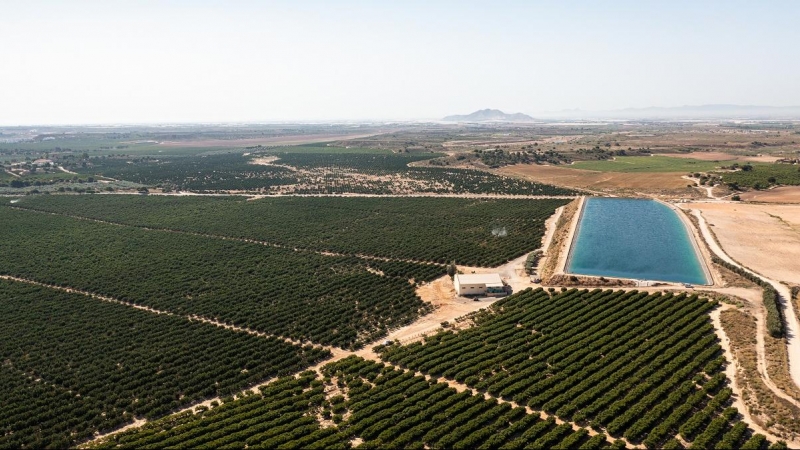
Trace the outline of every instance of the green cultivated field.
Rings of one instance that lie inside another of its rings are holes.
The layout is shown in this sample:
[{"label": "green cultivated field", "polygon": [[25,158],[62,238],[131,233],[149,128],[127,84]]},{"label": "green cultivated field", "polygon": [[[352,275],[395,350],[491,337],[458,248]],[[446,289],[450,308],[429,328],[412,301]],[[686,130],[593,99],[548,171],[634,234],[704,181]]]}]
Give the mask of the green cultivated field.
[{"label": "green cultivated field", "polygon": [[[313,153],[317,154],[321,153],[342,154],[392,154],[392,150],[384,149],[357,147],[353,146],[351,147],[331,146],[326,143],[315,143],[296,146],[285,146],[269,148],[265,147],[256,150],[260,152],[275,153]],[[431,158],[442,155],[428,153],[424,156]]]},{"label": "green cultivated field", "polygon": [[87,217],[142,227],[163,228],[255,239],[292,247],[349,254],[365,254],[392,258],[422,260],[444,263],[452,261],[465,265],[495,266],[540,247],[544,229],[544,221],[569,200],[534,200],[427,198],[303,198],[297,197],[269,198],[251,201],[240,198],[219,198],[95,195],[91,196],[44,196],[24,198],[16,206]]},{"label": "green cultivated field", "polygon": [[707,313],[716,305],[693,296],[627,291],[569,290],[554,296],[538,290],[526,290],[493,304],[490,311],[472,316],[478,326],[455,333],[447,331],[426,339],[424,343],[379,348],[382,358],[395,364],[436,377],[452,379],[489,394],[556,415],[564,420],[586,423],[615,437],[623,437],[632,442],[643,442],[649,449],[677,445],[676,435],[691,443],[693,448],[737,448],[747,439],[739,424],[739,412],[730,406],[732,392],[723,371],[725,360]]},{"label": "green cultivated field", "polygon": [[[98,444],[96,448],[162,448],[166,447],[253,448],[349,448],[353,439],[362,438],[361,448],[452,448],[457,449],[486,448],[602,448],[608,446],[605,435],[589,437],[587,429],[573,430],[570,424],[556,425],[554,420],[542,420],[538,414],[529,414],[522,408],[517,408],[465,392],[459,393],[445,384],[427,380],[423,377],[355,357],[324,366],[325,380],[321,380],[313,373],[302,374],[299,378],[285,378],[263,388],[260,393],[224,405],[209,412],[171,416],[137,430],[120,434]],[[326,398],[324,391],[336,384],[342,394]],[[336,424],[322,429],[316,417],[332,419]]]},{"label": "green cultivated field", "polygon": [[290,170],[281,167],[250,164],[251,158],[245,157],[240,152],[233,154],[214,154],[198,156],[176,157],[118,158],[93,158],[85,168],[77,165],[68,168],[86,176],[97,176],[138,183],[149,186],[171,187],[176,189],[200,191],[239,190],[256,191],[282,185],[295,183],[297,180]]},{"label": "green cultivated field", "polygon": [[[530,195],[573,195],[574,191],[474,170],[417,167],[409,165],[444,156],[430,151],[393,152],[387,149],[355,146],[330,146],[326,143],[291,146],[247,145],[254,140],[237,142],[237,138],[257,139],[293,135],[292,131],[219,130],[208,133],[188,130],[152,131],[139,133],[82,134],[78,135],[58,133],[48,136],[40,136],[41,140],[0,144],[0,162],[23,162],[41,158],[51,159],[55,165],[79,174],[82,179],[90,177],[119,181],[119,183],[76,187],[82,190],[130,189],[142,187],[210,193],[229,192],[257,194],[342,194],[346,193],[367,194],[452,193]],[[53,166],[49,177],[25,175],[21,181],[58,184],[52,191],[69,188],[74,177]],[[253,164],[254,160],[262,157],[278,157],[277,165]],[[155,141],[176,142],[187,144],[194,142],[197,146],[158,145]],[[12,186],[22,192],[34,189]],[[5,175],[0,181],[0,185],[8,185],[10,181],[4,181]],[[223,141],[229,141],[231,146],[219,146]],[[0,186],[7,190],[13,187]]]},{"label": "green cultivated field", "polygon": [[712,170],[721,166],[723,164],[716,162],[682,158],[678,158],[663,156],[630,156],[626,157],[618,157],[614,160],[586,161],[575,162],[570,168],[609,172],[698,172],[703,172]]},{"label": "green cultivated field", "polygon": [[[716,162],[663,156],[637,157],[618,157],[613,161],[588,161],[576,162],[571,168],[610,172],[711,172],[725,165],[731,165],[729,161]],[[765,188],[776,185],[800,185],[800,166],[788,164],[779,164],[754,163],[748,164],[753,169],[746,171],[740,170],[733,172],[721,172],[722,178],[725,183],[735,183],[744,188]]]},{"label": "green cultivated field", "polygon": [[[344,347],[359,346],[383,336],[388,328],[405,325],[430,308],[418,298],[409,279],[429,280],[444,274],[444,266],[326,256],[248,243],[163,231],[150,231],[132,227],[112,225],[2,207],[0,214],[0,274],[13,275],[51,284],[76,288],[181,314],[197,314],[224,322],[296,339]],[[368,270],[384,272],[382,276]]]},{"label": "green cultivated field", "polygon": [[0,448],[30,447],[55,448],[70,446],[88,438],[96,431],[104,431],[132,421],[134,417],[158,417],[204,398],[232,393],[271,377],[293,373],[330,356],[328,351],[308,346],[303,348],[272,338],[261,338],[174,316],[160,315],[79,295],[21,283],[0,280],[0,387],[4,398],[0,412]]},{"label": "green cultivated field", "polygon": [[736,183],[739,187],[756,188],[766,188],[775,185],[800,185],[800,165],[776,164],[752,164],[752,170],[746,171],[741,170],[734,172],[727,172],[722,174],[723,183]]},{"label": "green cultivated field", "polygon": [[[422,193],[460,193],[526,195],[575,195],[574,191],[474,170],[416,167],[409,167],[410,163],[421,162],[441,155],[429,153],[402,153],[398,154],[356,149],[329,152],[326,147],[302,147],[303,152],[283,147],[251,153],[240,149],[179,156],[170,155],[95,157],[74,159],[64,166],[85,176],[103,177],[144,184],[148,186],[174,190],[187,190],[199,192],[217,192],[278,193],[288,191],[300,194],[335,194],[348,193],[371,194]],[[276,156],[281,158],[272,165],[251,164],[254,158]]]}]

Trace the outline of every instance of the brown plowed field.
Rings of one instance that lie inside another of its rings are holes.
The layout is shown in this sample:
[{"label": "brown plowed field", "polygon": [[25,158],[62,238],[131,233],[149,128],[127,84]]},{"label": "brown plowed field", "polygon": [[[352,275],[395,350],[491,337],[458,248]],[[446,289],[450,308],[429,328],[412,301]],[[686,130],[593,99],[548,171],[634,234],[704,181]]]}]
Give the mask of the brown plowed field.
[{"label": "brown plowed field", "polygon": [[759,205],[755,204],[698,202],[687,204],[687,208],[700,210],[708,222],[724,250],[732,258],[741,264],[772,279],[800,284],[800,243],[800,205]]},{"label": "brown plowed field", "polygon": [[682,172],[656,173],[629,173],[592,171],[559,166],[541,165],[515,165],[501,168],[497,171],[502,174],[521,177],[534,181],[561,186],[604,191],[608,190],[627,189],[636,190],[685,189],[688,181],[680,177],[686,174]]},{"label": "brown plowed field", "polygon": [[679,158],[693,159],[707,161],[740,161],[761,162],[772,163],[782,158],[777,156],[769,156],[765,155],[759,156],[743,156],[730,154],[722,152],[693,152],[689,153],[669,153],[659,154],[659,156],[665,156]]},{"label": "brown plowed field", "polygon": [[741,200],[774,203],[800,203],[800,186],[785,186],[763,191],[751,191],[740,194]]}]

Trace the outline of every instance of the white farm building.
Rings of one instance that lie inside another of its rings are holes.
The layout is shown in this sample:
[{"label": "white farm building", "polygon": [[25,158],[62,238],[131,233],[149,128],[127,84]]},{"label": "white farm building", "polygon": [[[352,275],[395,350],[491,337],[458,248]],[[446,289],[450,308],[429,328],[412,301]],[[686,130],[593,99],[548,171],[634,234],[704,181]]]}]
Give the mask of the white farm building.
[{"label": "white farm building", "polygon": [[454,286],[457,294],[461,296],[466,295],[502,295],[506,293],[504,284],[499,274],[493,273],[491,274],[456,274],[454,277]]}]

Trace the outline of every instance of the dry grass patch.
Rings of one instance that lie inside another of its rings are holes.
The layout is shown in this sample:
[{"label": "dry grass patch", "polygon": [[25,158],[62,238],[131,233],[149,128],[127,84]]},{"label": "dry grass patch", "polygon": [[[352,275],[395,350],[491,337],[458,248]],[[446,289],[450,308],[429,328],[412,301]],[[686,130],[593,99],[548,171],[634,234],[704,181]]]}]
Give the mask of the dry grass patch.
[{"label": "dry grass patch", "polygon": [[717,240],[728,255],[742,265],[767,277],[785,282],[800,283],[800,242],[800,205],[760,205],[736,203],[699,202],[690,204],[687,208],[700,210],[712,229]]},{"label": "dry grass patch", "polygon": [[775,338],[767,333],[765,336],[765,356],[768,374],[770,378],[778,388],[796,400],[800,401],[800,388],[794,383],[789,372],[788,348],[786,342],[783,338]]},{"label": "dry grass patch", "polygon": [[627,280],[615,278],[561,274],[552,276],[547,280],[547,284],[560,286],[579,287],[606,287],[610,288],[621,287],[629,287],[636,286],[636,282],[631,280]]},{"label": "dry grass patch", "polygon": [[[715,263],[712,263],[715,271],[720,276],[723,286],[726,287],[760,288],[761,287],[750,280],[743,277],[739,274],[730,270],[725,267]],[[692,219],[697,220],[695,216],[691,216]]]},{"label": "dry grass patch", "polygon": [[784,186],[762,191],[751,191],[739,194],[742,200],[749,201],[771,203],[800,203],[800,186]]},{"label": "dry grass patch", "polygon": [[605,172],[577,169],[567,167],[544,165],[515,165],[504,167],[498,170],[501,174],[520,177],[529,180],[573,188],[588,189],[607,192],[614,191],[621,189],[654,191],[664,191],[664,193],[673,193],[677,191],[684,193],[688,192],[686,180],[681,178],[686,172],[644,173]]},{"label": "dry grass patch", "polygon": [[677,158],[692,159],[707,161],[724,161],[735,160],[739,158],[739,156],[717,151],[712,151],[708,152],[675,153],[664,153],[656,154],[656,156],[665,156]]},{"label": "dry grass patch", "polygon": [[731,346],[737,362],[737,373],[736,378],[742,392],[742,399],[754,420],[758,425],[783,438],[794,440],[796,436],[800,435],[800,409],[789,402],[776,396],[764,383],[758,372],[757,365],[756,340],[756,318],[737,309],[729,309],[721,312],[720,319],[724,330],[731,342]]},{"label": "dry grass patch", "polygon": [[541,270],[540,276],[544,283],[549,283],[549,279],[552,277],[556,270],[566,243],[570,236],[570,224],[571,224],[581,202],[577,200],[566,205],[559,219],[555,225],[556,229],[554,233],[548,249],[546,249],[546,259]]},{"label": "dry grass patch", "polygon": [[707,152],[675,153],[656,154],[659,156],[667,156],[677,158],[693,159],[705,161],[735,161],[764,162],[772,163],[782,158],[779,156],[771,156],[767,155],[753,156],[736,155],[718,151],[711,151]]}]

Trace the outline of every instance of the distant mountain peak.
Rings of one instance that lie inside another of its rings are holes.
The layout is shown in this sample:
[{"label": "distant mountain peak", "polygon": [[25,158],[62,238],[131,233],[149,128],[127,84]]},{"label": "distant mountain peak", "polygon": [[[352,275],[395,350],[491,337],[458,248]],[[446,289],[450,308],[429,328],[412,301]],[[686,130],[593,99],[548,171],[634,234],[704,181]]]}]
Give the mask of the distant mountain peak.
[{"label": "distant mountain peak", "polygon": [[482,109],[466,115],[454,115],[448,116],[442,119],[443,121],[452,122],[488,122],[492,121],[503,122],[527,122],[535,120],[531,117],[521,113],[507,114],[497,109]]},{"label": "distant mountain peak", "polygon": [[583,120],[598,119],[627,120],[743,120],[751,119],[756,120],[791,120],[800,119],[800,106],[769,106],[726,104],[703,104],[699,105],[687,105],[672,107],[655,107],[633,108],[599,111],[565,110],[555,112],[542,112],[536,115],[547,120],[560,119],[574,119]]}]

